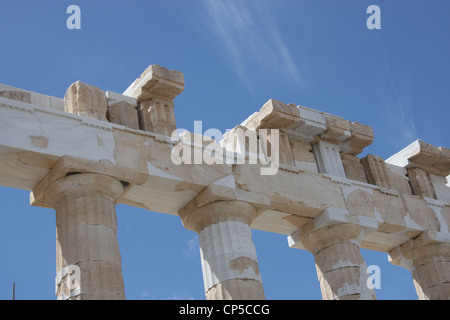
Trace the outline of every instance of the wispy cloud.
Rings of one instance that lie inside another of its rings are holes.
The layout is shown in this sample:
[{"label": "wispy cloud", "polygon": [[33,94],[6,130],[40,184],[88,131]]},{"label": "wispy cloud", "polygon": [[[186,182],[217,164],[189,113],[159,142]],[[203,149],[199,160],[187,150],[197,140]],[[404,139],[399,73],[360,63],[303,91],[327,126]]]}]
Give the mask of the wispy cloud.
[{"label": "wispy cloud", "polygon": [[391,68],[387,62],[386,56],[384,58],[384,66],[382,70],[382,77],[383,81],[380,90],[379,98],[383,107],[382,111],[387,125],[386,130],[388,135],[396,138],[391,140],[395,145],[396,148],[402,148],[417,139],[419,135],[417,131],[415,122],[411,88],[408,78],[405,73],[398,72],[395,77],[392,75]]},{"label": "wispy cloud", "polygon": [[273,83],[292,84],[305,87],[306,83],[294,61],[272,14],[267,1],[221,0],[204,0],[203,3],[206,10],[206,18],[207,28],[211,31],[213,36],[212,40],[218,42],[229,58],[233,68],[243,83],[247,86],[262,78],[269,78]]},{"label": "wispy cloud", "polygon": [[152,297],[148,291],[144,290],[143,290],[141,294],[141,300],[195,300],[194,297],[190,296],[183,296],[172,293],[170,296],[161,298],[156,297]]},{"label": "wispy cloud", "polygon": [[174,294],[176,293],[171,293],[173,294],[169,297],[162,299],[165,300],[196,300],[191,296],[181,296]]},{"label": "wispy cloud", "polygon": [[187,241],[187,248],[183,250],[182,254],[189,258],[196,256],[198,253],[199,248],[198,250],[199,245],[198,240],[198,236],[195,236],[195,237]]},{"label": "wispy cloud", "polygon": [[143,290],[141,294],[141,299],[149,299],[150,293],[145,290]]},{"label": "wispy cloud", "polygon": [[392,98],[386,97],[386,99],[391,102],[386,104],[386,117],[391,130],[395,133],[394,135],[400,144],[401,147],[408,145],[417,139],[418,135],[414,119],[410,93],[406,91],[404,92],[399,91],[396,87],[392,87]]}]

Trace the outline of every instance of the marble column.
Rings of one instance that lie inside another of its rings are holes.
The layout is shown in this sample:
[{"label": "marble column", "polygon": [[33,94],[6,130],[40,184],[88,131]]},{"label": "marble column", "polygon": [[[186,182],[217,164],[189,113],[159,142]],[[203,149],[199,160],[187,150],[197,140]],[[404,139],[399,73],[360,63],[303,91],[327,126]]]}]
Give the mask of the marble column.
[{"label": "marble column", "polygon": [[301,240],[304,247],[314,255],[319,282],[324,300],[368,300],[377,299],[373,289],[369,289],[367,282],[368,277],[366,264],[360,252],[360,248],[358,238],[361,232],[361,227],[353,224],[345,223],[331,225],[325,226],[305,232],[306,236]]},{"label": "marble column", "polygon": [[48,202],[56,211],[56,226],[57,248],[56,257],[57,263],[56,292],[58,299],[99,300],[125,299],[124,286],[121,268],[121,258],[117,238],[117,224],[115,208],[116,201],[123,191],[123,185],[113,177],[98,174],[82,173],[69,175],[50,184],[45,193],[45,197]]},{"label": "marble column", "polygon": [[412,274],[413,279],[417,294],[420,300],[450,300],[450,243],[445,241],[441,241],[439,233],[432,231],[423,231],[417,238],[409,240],[400,246],[389,252],[389,259],[392,264],[407,268]]},{"label": "marble column", "polygon": [[199,235],[199,241],[202,267],[206,298],[210,300],[257,300],[265,298],[255,247],[252,240],[252,233],[249,225],[256,215],[256,210],[252,205],[241,201],[217,201],[198,208],[183,219],[184,225],[190,230],[196,231]]}]

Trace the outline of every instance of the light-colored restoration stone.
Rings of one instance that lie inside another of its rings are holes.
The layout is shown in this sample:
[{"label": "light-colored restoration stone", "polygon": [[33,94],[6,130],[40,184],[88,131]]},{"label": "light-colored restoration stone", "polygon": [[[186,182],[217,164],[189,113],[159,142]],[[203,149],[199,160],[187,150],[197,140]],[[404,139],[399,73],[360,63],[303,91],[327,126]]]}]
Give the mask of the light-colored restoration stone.
[{"label": "light-colored restoration stone", "polygon": [[316,160],[318,165],[319,171],[331,175],[346,178],[345,172],[339,152],[339,145],[322,141],[318,141],[313,147],[314,152]]},{"label": "light-colored restoration stone", "polygon": [[432,182],[433,190],[435,191],[436,199],[450,203],[450,187],[447,186],[448,183],[446,178],[445,177],[432,174],[429,174],[430,180],[431,184]]},{"label": "light-colored restoration stone", "polygon": [[[444,207],[441,212],[442,215],[444,220],[447,227],[447,234],[450,229],[450,205],[448,205]],[[442,227],[442,222],[441,225]]]},{"label": "light-colored restoration stone", "polygon": [[306,142],[311,143],[315,141],[316,137],[322,133],[326,130],[326,113],[316,110],[312,109],[302,106],[297,106],[300,118],[297,122],[289,131],[290,135],[302,141]]}]

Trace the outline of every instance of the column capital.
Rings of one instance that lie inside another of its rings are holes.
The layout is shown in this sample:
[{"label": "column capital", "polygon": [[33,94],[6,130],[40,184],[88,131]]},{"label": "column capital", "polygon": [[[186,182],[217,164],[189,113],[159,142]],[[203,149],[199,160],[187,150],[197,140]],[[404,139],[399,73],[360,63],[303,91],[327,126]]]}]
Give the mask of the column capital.
[{"label": "column capital", "polygon": [[349,242],[359,245],[363,236],[375,230],[376,223],[370,220],[361,222],[358,216],[349,213],[346,209],[330,207],[321,214],[307,223],[288,237],[289,247],[294,248],[307,250],[313,253],[318,251],[321,247],[325,247],[335,243]]},{"label": "column capital", "polygon": [[404,267],[411,272],[418,297],[422,300],[426,300],[430,299],[435,300],[446,300],[450,299],[450,287],[449,283],[450,277],[450,239],[447,233],[443,233],[429,230],[423,232],[417,237],[406,242],[400,246],[395,248],[389,252],[389,261],[395,265]]},{"label": "column capital", "polygon": [[359,239],[362,231],[362,227],[354,224],[348,223],[342,223],[336,224],[323,226],[317,229],[312,229],[308,232],[307,232],[302,240],[303,246],[309,251],[314,254],[318,253],[320,251],[324,248],[328,247],[335,244],[347,243],[350,242],[359,245]]},{"label": "column capital", "polygon": [[425,230],[418,237],[409,240],[388,252],[388,259],[392,264],[403,267],[414,273],[415,268],[414,266],[418,264],[423,264],[439,260],[444,257],[450,261],[450,237],[445,233],[438,232],[431,230]]},{"label": "column capital", "polygon": [[108,162],[96,161],[88,160],[66,155],[63,155],[56,163],[53,167],[41,180],[37,185],[35,185],[30,195],[30,205],[48,208],[54,208],[46,201],[46,191],[55,181],[63,179],[70,176],[74,176],[78,174],[97,174],[105,177],[103,180],[109,177],[120,182],[120,184],[124,186],[124,193],[134,185],[143,183],[147,177],[145,173],[129,168],[112,164]]},{"label": "column capital", "polygon": [[348,299],[352,300],[357,299],[368,300],[377,299],[373,288],[368,288],[367,281],[368,277],[366,264],[360,252],[360,241],[361,235],[364,231],[362,227],[351,223],[327,224],[315,229],[310,229],[301,240],[304,247],[314,255],[317,273],[321,288],[323,299]]},{"label": "column capital", "polygon": [[252,240],[250,224],[257,215],[256,207],[249,202],[233,199],[232,195],[226,193],[221,195],[215,194],[213,189],[208,187],[201,194],[193,199],[182,209],[178,213],[185,228],[198,233],[203,276],[206,298],[210,300],[223,299],[251,300],[256,299],[264,299],[265,297],[257,261],[256,250]]},{"label": "column capital", "polygon": [[185,228],[197,232],[199,236],[199,244],[206,298],[210,300],[221,299],[261,299],[265,297],[257,261],[256,250],[252,240],[250,224],[257,215],[257,211],[252,204],[238,200],[220,200],[198,205],[199,201],[195,197],[179,214]]},{"label": "column capital", "polygon": [[73,197],[72,198],[78,197],[82,194],[96,192],[101,192],[110,196],[114,200],[111,202],[115,203],[122,193],[123,193],[124,189],[120,181],[110,176],[92,173],[79,173],[68,175],[55,181],[48,185],[47,189],[45,190],[44,197],[48,204],[55,208],[56,204],[63,198]]},{"label": "column capital", "polygon": [[208,226],[217,223],[225,221],[240,221],[249,225],[257,215],[257,212],[254,206],[246,202],[237,200],[224,200],[209,203],[200,207],[194,209],[184,216],[180,215],[181,218],[184,225],[187,229],[198,233]]},{"label": "column capital", "polygon": [[290,236],[289,241],[297,248],[306,249],[314,255],[318,277],[320,283],[323,299],[376,299],[375,291],[367,286],[367,266],[360,252],[360,244],[362,237],[367,230],[361,226],[350,222],[351,218],[347,210],[339,208],[327,208],[322,214],[309,222],[296,232]]}]

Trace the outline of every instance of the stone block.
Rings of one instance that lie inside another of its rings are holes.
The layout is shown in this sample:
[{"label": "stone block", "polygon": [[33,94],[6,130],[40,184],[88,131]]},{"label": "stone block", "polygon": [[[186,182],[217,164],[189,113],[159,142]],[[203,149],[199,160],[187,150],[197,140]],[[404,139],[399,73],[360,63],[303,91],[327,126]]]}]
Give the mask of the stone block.
[{"label": "stone block", "polygon": [[125,95],[110,91],[106,91],[107,102],[109,106],[110,105],[120,102],[127,102],[127,103],[132,105],[135,107],[137,107],[137,101],[135,98],[131,97]]},{"label": "stone block", "polygon": [[261,300],[265,299],[265,295],[262,286],[262,282],[250,279],[246,280],[242,279],[232,279],[219,283],[211,288],[206,292],[206,299],[209,300]]},{"label": "stone block", "polygon": [[360,154],[364,148],[368,146],[373,142],[374,138],[373,129],[369,126],[361,124],[357,122],[352,122],[354,123],[349,123],[350,132],[351,136],[346,140],[340,144],[341,150],[349,154],[354,155]]},{"label": "stone block", "polygon": [[341,243],[337,243],[332,245],[324,250],[319,251],[315,256],[315,261],[317,265],[320,265],[320,271],[324,274],[338,268],[355,267],[359,267],[364,261],[359,253],[359,247],[355,244]]},{"label": "stone block", "polygon": [[[258,150],[266,153],[266,150],[262,149],[258,142],[258,133],[254,130],[249,129],[242,125],[237,125],[232,129],[228,131],[224,134],[223,138],[220,143],[226,150],[236,153],[239,158],[243,160],[247,157],[254,159],[258,156]],[[270,139],[270,134],[268,134],[268,139]]]},{"label": "stone block", "polygon": [[107,119],[111,122],[117,124],[126,126],[126,127],[138,130],[140,129],[139,124],[138,115],[136,107],[129,103],[125,101],[119,101],[108,105]]},{"label": "stone block", "polygon": [[271,99],[264,104],[260,111],[253,114],[252,117],[245,122],[245,126],[249,129],[253,130],[264,129],[276,129],[291,128],[300,120],[299,113],[295,105],[290,104],[288,105],[280,101]]},{"label": "stone block", "polygon": [[391,189],[392,187],[387,169],[384,161],[381,157],[373,155],[368,155],[360,160],[362,164],[363,164],[368,182],[371,184],[377,185],[381,187]]},{"label": "stone block", "polygon": [[286,133],[280,132],[279,151],[279,159],[280,163],[283,163],[288,165],[295,166],[295,164],[293,154],[289,140],[288,136]]},{"label": "stone block", "polygon": [[[21,101],[27,103],[31,103],[31,93],[20,89],[14,90],[15,88],[12,90],[0,87],[0,97],[2,97],[14,100]],[[7,90],[2,90],[2,89],[6,89]]]},{"label": "stone block", "polygon": [[259,168],[247,165],[243,166],[234,166],[233,173],[236,181],[236,185],[246,185],[246,190],[267,195],[270,199],[272,208],[276,204],[275,210],[284,211],[293,214],[304,217],[314,217],[321,213],[326,207],[324,204],[335,207],[346,208],[346,207],[340,186],[335,183],[330,183],[329,179],[316,174],[301,172],[297,174],[292,174],[292,172],[280,171],[275,176],[263,176],[259,175]]},{"label": "stone block", "polygon": [[347,178],[350,179],[367,183],[367,180],[365,172],[364,167],[361,163],[359,157],[342,152],[341,151],[340,155],[345,172]]},{"label": "stone block", "polygon": [[67,91],[64,98],[64,108],[65,112],[100,120],[107,121],[107,113],[108,107],[105,92],[94,86],[89,85],[80,81],[77,81],[70,86]]},{"label": "stone block", "polygon": [[138,103],[149,99],[157,98],[171,101],[182,92],[184,91],[184,76],[181,72],[167,69],[158,65],[151,65],[141,74],[140,78],[136,79],[126,90],[123,94],[137,99]]},{"label": "stone block", "polygon": [[304,142],[294,138],[290,138],[289,140],[292,153],[295,165],[297,167],[303,170],[313,173],[318,173],[317,164],[314,155],[312,151],[312,147],[310,143]]},{"label": "stone block", "polygon": [[450,203],[450,187],[446,184],[448,183],[446,178],[444,177],[432,174],[429,174],[430,181],[432,185],[435,192],[436,198],[436,199]]},{"label": "stone block", "polygon": [[350,223],[336,223],[338,224],[325,225],[317,229],[315,224],[311,225],[311,229],[304,228],[305,237],[301,240],[303,243],[304,247],[315,255],[325,248],[331,247],[332,245],[341,244],[349,244],[351,238],[354,240],[358,238],[361,233],[361,227]]},{"label": "stone block", "polygon": [[339,145],[323,141],[319,141],[313,145],[314,154],[318,165],[319,171],[331,175],[345,178],[346,176],[340,155]]},{"label": "stone block", "polygon": [[140,102],[138,108],[139,128],[144,131],[152,132],[163,135],[167,136],[171,136],[176,127],[173,103],[168,101],[157,98],[153,98],[153,99]]},{"label": "stone block", "polygon": [[56,109],[64,112],[64,99],[46,95],[14,87],[6,85],[0,83],[0,97],[2,97],[42,107]]},{"label": "stone block", "polygon": [[438,147],[432,145],[419,140],[418,143],[418,147],[412,155],[408,158],[410,165],[415,166],[433,166],[439,159],[440,152]]},{"label": "stone block", "polygon": [[389,164],[390,163],[385,163],[392,189],[396,190],[401,194],[412,194],[408,176],[407,175],[407,171],[405,168]]},{"label": "stone block", "polygon": [[417,196],[409,195],[405,194],[402,196],[407,210],[409,214],[411,219],[417,224],[425,230],[431,230],[440,231],[440,225],[438,220],[434,212],[426,203],[421,197]]},{"label": "stone block", "polygon": [[447,226],[447,230],[450,231],[450,205],[447,205],[442,209],[441,214],[443,218],[443,219]]},{"label": "stone block", "polygon": [[436,199],[436,197],[434,189],[427,172],[422,169],[418,168],[408,168],[408,174],[412,191],[414,195]]},{"label": "stone block", "polygon": [[422,168],[425,172],[445,177],[450,174],[450,149],[443,147],[437,147],[419,140],[417,140],[399,152],[389,158],[387,161],[393,164],[409,168]]},{"label": "stone block", "polygon": [[347,198],[347,206],[350,213],[355,214],[360,216],[364,216],[373,218],[375,217],[374,212],[375,207],[373,199],[371,195],[367,192],[361,189],[357,189],[350,194]]},{"label": "stone block", "polygon": [[374,190],[373,195],[374,204],[377,211],[380,215],[383,222],[379,226],[378,231],[383,232],[389,233],[396,232],[402,230],[406,227],[406,224],[403,217],[407,214],[402,200],[399,196],[395,196],[390,194],[386,194],[378,190]]},{"label": "stone block", "polygon": [[325,113],[312,109],[302,106],[297,106],[298,112],[299,112],[300,120],[289,131],[290,136],[296,137],[298,139],[310,143],[314,141],[319,134],[323,133],[326,129],[326,122]]},{"label": "stone block", "polygon": [[341,142],[346,140],[351,137],[350,126],[350,122],[342,118],[334,116],[325,116],[326,120],[326,130],[321,135],[322,138],[335,142]]}]

